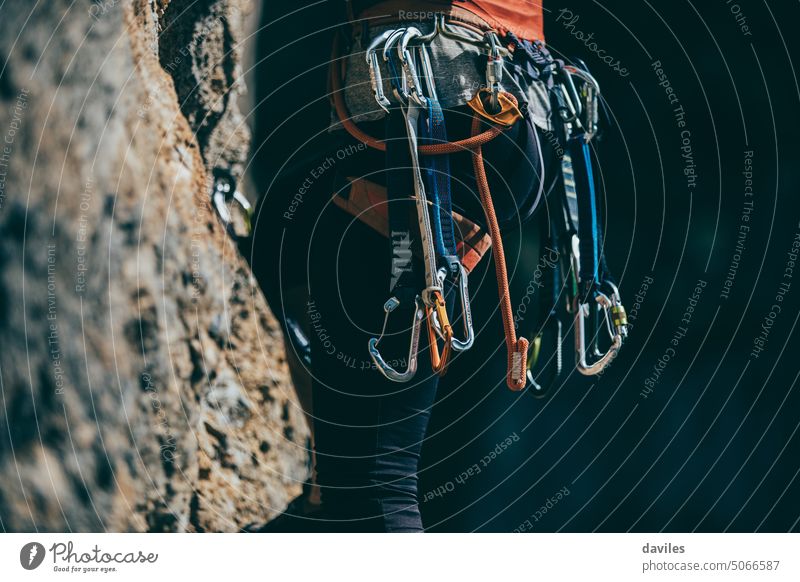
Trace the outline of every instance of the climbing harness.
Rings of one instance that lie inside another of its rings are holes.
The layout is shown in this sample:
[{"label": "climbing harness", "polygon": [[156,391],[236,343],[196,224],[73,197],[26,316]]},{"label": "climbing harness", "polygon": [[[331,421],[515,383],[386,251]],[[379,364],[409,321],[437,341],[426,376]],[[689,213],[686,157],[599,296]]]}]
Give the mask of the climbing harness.
[{"label": "climbing harness", "polygon": [[[349,116],[342,93],[341,76],[336,70],[339,38],[334,48],[331,70],[332,99],[341,125],[356,139],[377,150],[386,152],[389,229],[392,251],[392,281],[389,298],[384,305],[385,319],[381,336],[369,340],[369,352],[379,371],[392,381],[408,382],[416,371],[419,336],[424,319],[428,335],[432,369],[441,375],[446,371],[451,351],[467,350],[474,342],[466,270],[456,251],[451,196],[449,154],[469,150],[481,203],[491,239],[508,360],[506,383],[513,390],[522,390],[528,385],[537,397],[546,394],[561,375],[563,327],[558,315],[560,291],[566,291],[566,311],[574,317],[576,366],[583,375],[600,374],[617,353],[627,333],[627,322],[618,289],[606,270],[589,145],[599,128],[599,85],[582,63],[570,65],[531,53],[531,58],[551,76],[549,86],[554,107],[563,127],[562,193],[558,211],[548,218],[546,243],[560,254],[544,287],[546,298],[539,303],[543,325],[530,343],[525,337],[517,337],[499,220],[494,206],[481,147],[524,118],[515,97],[501,88],[505,60],[520,43],[510,34],[511,43],[505,47],[492,30],[481,36],[454,29],[438,14],[428,35],[411,25],[383,32],[369,43],[365,56],[375,101],[386,113],[386,140],[377,140],[358,127]],[[486,57],[486,85],[467,103],[474,111],[470,137],[450,142],[448,138],[427,46],[438,34],[479,48]],[[404,309],[412,320],[407,368],[401,373],[387,364],[377,347],[384,335],[390,314]],[[455,338],[444,299],[447,282],[458,289],[465,337]],[[425,274],[415,274],[410,246],[413,240],[420,243]],[[381,64],[389,71],[394,103],[385,95]],[[612,341],[602,352],[597,334],[605,327]],[[553,355],[547,363],[542,362],[541,352],[552,347]],[[542,180],[530,215],[538,205],[543,189]],[[405,257],[408,264],[398,272],[398,257]],[[397,142],[405,141],[406,151],[400,154]],[[412,220],[411,203],[415,206],[416,224]]]}]

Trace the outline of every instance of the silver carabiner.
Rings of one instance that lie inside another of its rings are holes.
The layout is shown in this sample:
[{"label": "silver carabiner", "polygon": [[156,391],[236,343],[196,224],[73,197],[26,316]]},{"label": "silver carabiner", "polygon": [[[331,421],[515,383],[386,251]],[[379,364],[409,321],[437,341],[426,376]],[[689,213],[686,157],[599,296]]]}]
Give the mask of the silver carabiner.
[{"label": "silver carabiner", "polygon": [[474,333],[468,287],[468,276],[466,268],[459,262],[459,291],[465,338],[461,340],[453,336],[452,341],[452,349],[459,351],[466,351],[472,347],[474,340]]},{"label": "silver carabiner", "polygon": [[601,93],[599,84],[595,78],[587,71],[572,65],[565,65],[564,68],[568,74],[572,75],[580,79],[583,83],[582,91],[583,103],[583,117],[581,120],[586,137],[587,142],[591,140],[597,132],[599,123],[599,97]]},{"label": "silver carabiner", "polygon": [[500,55],[499,48],[499,42],[496,35],[492,30],[486,33],[485,37],[489,45],[489,54],[487,58],[485,77],[487,87],[490,89],[490,104],[491,110],[487,111],[492,114],[499,113],[501,109],[499,101],[499,96],[501,89],[501,83],[503,71],[503,59]]},{"label": "silver carabiner", "polygon": [[408,27],[405,31],[397,45],[397,53],[405,76],[406,76],[409,89],[409,97],[413,99],[419,105],[426,105],[427,101],[421,91],[420,83],[413,55],[407,48],[412,39],[423,36],[421,32],[417,27]]},{"label": "silver carabiner", "polygon": [[425,81],[427,98],[438,102],[438,96],[435,85],[435,78],[429,52],[425,44],[420,42],[418,49],[423,78]]},{"label": "silver carabiner", "polygon": [[[399,75],[399,88],[397,83],[398,79],[392,76],[392,87],[396,97],[400,102],[404,103],[408,102],[409,95],[406,76],[404,72],[400,70]],[[382,54],[383,61],[388,65],[390,62],[390,52],[392,48],[402,37],[405,32],[406,28],[400,28],[391,32],[385,42]]]},{"label": "silver carabiner", "polygon": [[[596,346],[595,338],[591,339],[595,354],[599,355],[599,359],[590,364],[587,359],[585,319],[591,315],[593,306],[589,302],[581,303],[580,298],[576,296],[575,315],[575,333],[576,367],[581,374],[589,376],[600,374],[616,356],[621,347],[626,330],[624,326],[617,327],[611,335],[613,341],[605,353],[600,353]],[[597,292],[594,298],[598,308],[603,309],[605,318],[608,324],[609,313],[613,313],[614,307],[621,307],[618,296],[614,302],[605,293]]]},{"label": "silver carabiner", "polygon": [[378,104],[385,112],[389,112],[390,101],[386,97],[383,90],[383,83],[377,52],[379,46],[385,43],[388,39],[395,31],[393,30],[388,30],[374,38],[367,48],[365,58],[369,71],[371,84],[374,96]]},{"label": "silver carabiner", "polygon": [[368,348],[371,358],[379,371],[389,380],[402,383],[410,381],[417,372],[417,356],[419,344],[419,339],[423,320],[425,316],[425,310],[418,295],[415,299],[415,307],[412,320],[411,336],[406,370],[402,372],[396,370],[384,360],[378,349],[378,344],[385,334],[388,321],[390,314],[400,305],[400,301],[395,297],[390,297],[384,305],[385,317],[383,327],[379,338],[369,338]]},{"label": "silver carabiner", "polygon": [[226,172],[216,176],[214,183],[214,190],[212,194],[212,201],[220,219],[226,227],[231,225],[233,218],[230,209],[235,202],[241,209],[247,231],[251,231],[251,222],[253,211],[251,205],[247,199],[236,187],[233,178]]},{"label": "silver carabiner", "polygon": [[568,111],[560,108],[560,114],[564,123],[568,124],[577,122],[580,123],[583,110],[580,96],[575,86],[570,70],[566,66],[560,67],[560,75],[563,79],[559,84],[562,90],[564,100]]}]

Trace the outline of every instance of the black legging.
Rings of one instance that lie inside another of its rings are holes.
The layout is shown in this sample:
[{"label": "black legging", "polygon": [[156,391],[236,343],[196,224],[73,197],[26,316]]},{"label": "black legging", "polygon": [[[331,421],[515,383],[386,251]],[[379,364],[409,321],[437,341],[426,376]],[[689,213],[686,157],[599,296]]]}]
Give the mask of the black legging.
[{"label": "black legging", "polygon": [[[417,375],[406,385],[388,381],[374,367],[367,351],[368,339],[380,334],[389,285],[388,240],[331,203],[320,212],[309,234],[308,254],[305,259],[309,275],[310,298],[307,306],[312,352],[313,398],[318,481],[321,486],[325,520],[322,529],[337,531],[422,531],[417,484],[420,455],[437,390],[457,390],[467,383],[479,383],[486,390],[505,390],[506,356],[490,252],[469,279],[477,337],[475,346],[469,351],[456,355],[447,374],[441,379],[431,372],[426,333],[421,334]],[[509,273],[517,301],[522,295],[538,258],[538,233],[531,222],[524,227],[525,238],[519,239],[520,226],[506,228]],[[409,341],[408,322],[389,317],[389,336],[380,342],[382,355],[404,370]],[[453,158],[454,204],[474,208],[474,189],[468,182],[471,174],[469,155]],[[453,311],[456,295],[451,288],[446,295],[454,330],[461,332],[461,319]],[[503,185],[494,179],[494,196],[503,204]],[[535,318],[528,317],[519,330],[526,334],[535,324]],[[508,154],[500,148],[494,160],[508,159]]]},{"label": "black legging", "polygon": [[[383,322],[383,303],[387,298],[389,270],[385,268],[388,254],[387,240],[336,207],[329,206],[320,217],[311,245],[310,297],[308,311],[312,349],[313,397],[318,482],[322,487],[322,498],[329,529],[351,531],[421,531],[422,525],[417,504],[417,471],[421,449],[436,391],[436,376],[432,375],[425,337],[421,339],[418,371],[414,379],[406,384],[390,382],[374,369],[367,350],[368,339],[379,335]],[[381,340],[380,349],[388,360],[399,360],[397,368],[404,368],[408,347],[407,321],[389,319],[390,331],[400,332]]]}]

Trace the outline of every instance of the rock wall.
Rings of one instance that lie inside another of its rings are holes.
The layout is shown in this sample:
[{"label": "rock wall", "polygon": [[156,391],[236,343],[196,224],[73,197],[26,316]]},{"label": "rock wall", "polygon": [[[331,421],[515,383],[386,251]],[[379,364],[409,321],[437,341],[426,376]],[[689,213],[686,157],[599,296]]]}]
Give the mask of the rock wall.
[{"label": "rock wall", "polygon": [[288,379],[280,333],[250,272],[209,206],[212,170],[220,167],[240,178],[250,137],[236,103],[240,92],[238,32],[252,7],[246,0],[52,0],[42,3],[7,3],[0,7],[0,134],[0,488],[0,528],[7,531],[233,531],[269,520],[297,493],[307,472],[307,429]]}]

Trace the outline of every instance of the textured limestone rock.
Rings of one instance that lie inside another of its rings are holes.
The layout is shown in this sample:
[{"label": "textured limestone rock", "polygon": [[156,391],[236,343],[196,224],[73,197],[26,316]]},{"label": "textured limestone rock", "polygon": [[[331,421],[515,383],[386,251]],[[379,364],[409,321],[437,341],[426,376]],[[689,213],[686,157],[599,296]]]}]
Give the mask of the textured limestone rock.
[{"label": "textured limestone rock", "polygon": [[271,518],[298,492],[307,470],[307,429],[288,379],[279,331],[247,267],[224,232],[208,202],[212,171],[218,167],[240,177],[250,138],[236,103],[240,93],[237,36],[250,4],[244,0],[53,0],[42,3],[6,3],[0,9],[4,31],[0,40],[0,204],[0,528],[7,530],[73,530],[230,531]]}]

